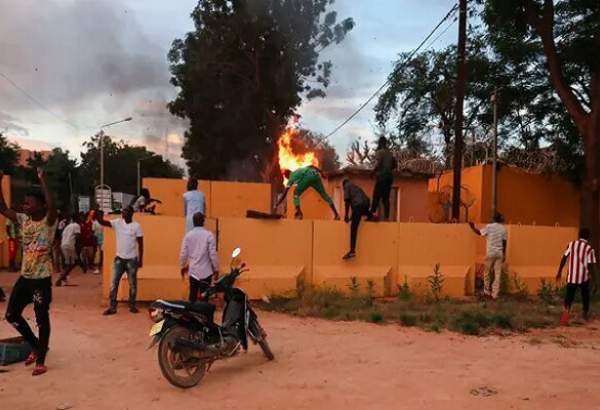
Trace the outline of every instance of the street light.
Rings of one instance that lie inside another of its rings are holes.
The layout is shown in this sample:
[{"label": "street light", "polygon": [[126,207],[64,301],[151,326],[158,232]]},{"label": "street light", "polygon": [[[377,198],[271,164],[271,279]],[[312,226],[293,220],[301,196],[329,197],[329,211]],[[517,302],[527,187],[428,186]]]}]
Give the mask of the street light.
[{"label": "street light", "polygon": [[117,124],[131,121],[132,117],[125,118],[125,119],[109,123],[101,126],[99,135],[100,137],[100,185],[104,187],[104,146],[103,142],[104,138],[104,133],[103,129]]}]

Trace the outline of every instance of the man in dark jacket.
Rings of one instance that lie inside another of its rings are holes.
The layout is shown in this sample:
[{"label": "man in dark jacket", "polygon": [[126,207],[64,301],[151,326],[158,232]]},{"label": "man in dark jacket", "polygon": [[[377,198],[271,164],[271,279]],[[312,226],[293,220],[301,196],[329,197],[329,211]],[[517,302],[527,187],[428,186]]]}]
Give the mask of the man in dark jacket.
[{"label": "man in dark jacket", "polygon": [[383,136],[379,138],[377,150],[375,156],[376,164],[374,170],[376,180],[374,188],[372,205],[370,209],[371,213],[376,213],[378,209],[381,200],[383,203],[385,220],[389,220],[390,212],[390,197],[393,181],[393,171],[396,167],[396,163],[392,153],[391,152],[388,147],[388,140]]},{"label": "man in dark jacket", "polygon": [[[372,220],[373,216],[369,208],[370,203],[369,199],[362,189],[346,178],[343,182],[345,209],[345,216],[344,220],[347,222],[351,222],[350,243],[350,251],[342,258],[346,260],[356,256],[356,250],[357,234],[359,225],[363,216],[369,217],[367,218]],[[351,219],[349,216],[349,211],[351,208]]]}]

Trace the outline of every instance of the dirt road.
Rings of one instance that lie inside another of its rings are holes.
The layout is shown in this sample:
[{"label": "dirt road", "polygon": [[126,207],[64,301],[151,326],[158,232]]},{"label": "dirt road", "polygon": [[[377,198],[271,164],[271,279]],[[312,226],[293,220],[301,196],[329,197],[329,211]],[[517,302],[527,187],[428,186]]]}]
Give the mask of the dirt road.
[{"label": "dirt road", "polygon": [[[600,364],[600,338],[594,322],[586,327],[509,337],[467,337],[451,333],[434,334],[395,325],[377,325],[294,318],[277,314],[259,313],[277,360],[267,363],[258,347],[252,346],[248,352],[226,362],[217,363],[199,386],[185,391],[172,387],[161,375],[156,359],[156,349],[146,350],[150,323],[145,313],[132,315],[124,307],[114,317],[103,317],[100,296],[100,277],[76,274],[71,282],[80,286],[53,289],[51,350],[47,361],[49,373],[36,378],[21,364],[1,368],[0,379],[0,408],[4,410],[53,410],[57,408],[90,409],[331,409],[600,409],[600,391],[597,387]],[[0,272],[0,286],[9,291],[15,276]],[[12,328],[3,318],[0,322],[0,337],[15,335]]]}]

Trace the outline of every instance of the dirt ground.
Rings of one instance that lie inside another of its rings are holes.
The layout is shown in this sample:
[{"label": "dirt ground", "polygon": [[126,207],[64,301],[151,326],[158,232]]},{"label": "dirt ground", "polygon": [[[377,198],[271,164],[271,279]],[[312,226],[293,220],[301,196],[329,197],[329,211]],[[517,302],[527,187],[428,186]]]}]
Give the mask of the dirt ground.
[{"label": "dirt ground", "polygon": [[[22,363],[0,368],[0,409],[16,410],[71,408],[76,409],[154,409],[181,408],[227,409],[502,409],[600,409],[600,391],[597,387],[600,364],[600,347],[599,322],[593,322],[585,327],[540,331],[519,336],[478,338],[449,333],[436,334],[399,326],[296,318],[259,311],[259,317],[269,334],[269,340],[277,359],[273,362],[266,361],[258,347],[252,345],[247,353],[216,364],[197,387],[183,391],[171,386],[160,374],[156,349],[148,350],[150,322],[146,313],[132,315],[124,307],[113,317],[101,316],[100,276],[75,274],[71,282],[78,285],[53,289],[51,350],[47,359],[48,373],[35,379]],[[0,272],[0,286],[9,291],[16,275]],[[2,318],[0,325],[0,338],[15,335],[13,328]],[[32,310],[26,310],[27,318],[33,319]]]}]

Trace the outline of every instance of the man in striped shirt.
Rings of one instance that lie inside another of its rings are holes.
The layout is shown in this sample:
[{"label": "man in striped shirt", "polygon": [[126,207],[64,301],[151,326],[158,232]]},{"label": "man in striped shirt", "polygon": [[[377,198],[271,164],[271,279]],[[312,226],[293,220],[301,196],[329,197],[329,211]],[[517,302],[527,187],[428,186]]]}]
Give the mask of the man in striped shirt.
[{"label": "man in striped shirt", "polygon": [[562,271],[568,260],[569,265],[567,277],[567,286],[563,314],[561,318],[561,325],[567,325],[569,321],[570,310],[574,299],[577,288],[581,288],[584,320],[588,320],[590,300],[590,289],[596,292],[595,273],[595,268],[596,260],[595,251],[588,242],[590,235],[590,231],[586,228],[582,228],[579,233],[579,239],[574,241],[569,244],[561,260],[556,278],[557,282],[561,279]]}]

